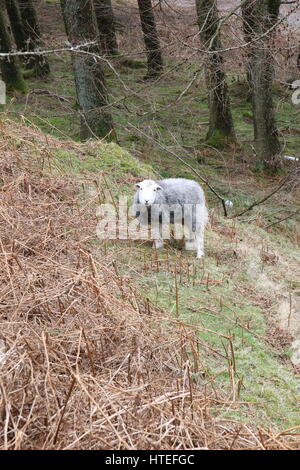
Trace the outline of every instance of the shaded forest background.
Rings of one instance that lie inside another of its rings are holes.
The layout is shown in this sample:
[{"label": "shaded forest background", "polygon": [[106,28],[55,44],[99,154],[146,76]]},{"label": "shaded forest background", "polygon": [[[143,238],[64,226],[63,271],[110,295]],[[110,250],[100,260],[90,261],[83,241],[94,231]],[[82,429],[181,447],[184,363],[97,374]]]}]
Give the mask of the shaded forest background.
[{"label": "shaded forest background", "polygon": [[[127,0],[0,0],[0,54],[1,78],[6,84],[6,104],[0,104],[0,449],[170,449],[178,451],[188,449],[299,449],[300,293],[299,158],[300,154],[299,99],[299,1]],[[97,211],[100,204],[117,205],[120,197],[132,197],[139,180],[181,177],[198,180],[205,192],[210,218],[205,237],[205,259],[200,261],[172,240],[161,250],[152,250],[152,240],[104,240],[97,237]]]}]

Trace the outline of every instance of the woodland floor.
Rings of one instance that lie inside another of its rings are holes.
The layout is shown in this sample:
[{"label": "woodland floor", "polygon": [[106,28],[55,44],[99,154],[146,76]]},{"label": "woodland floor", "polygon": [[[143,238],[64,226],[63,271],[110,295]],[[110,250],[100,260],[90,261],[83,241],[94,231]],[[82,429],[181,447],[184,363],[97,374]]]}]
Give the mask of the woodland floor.
[{"label": "woodland floor", "polygon": [[[299,210],[299,175],[294,162],[285,161],[280,174],[275,177],[262,175],[253,168],[252,116],[242,66],[234,55],[228,56],[227,65],[235,126],[239,145],[223,150],[207,147],[204,142],[208,117],[206,94],[202,74],[198,72],[200,58],[174,39],[170,21],[182,41],[192,24],[192,12],[186,13],[185,21],[175,22],[172,12],[158,18],[166,53],[166,71],[159,81],[149,84],[142,81],[146,71],[141,40],[134,15],[124,33],[124,6],[121,2],[117,10],[120,23],[119,40],[123,55],[112,62],[116,71],[106,70],[119,146],[78,142],[79,121],[70,59],[68,55],[50,55],[51,76],[45,81],[29,78],[30,95],[12,97],[3,116],[2,130],[4,155],[2,163],[3,227],[2,251],[6,263],[3,268],[7,281],[2,290],[2,302],[7,302],[15,324],[2,308],[3,351],[8,357],[6,395],[13,405],[7,423],[3,447],[12,448],[197,448],[298,448],[300,392],[300,288],[299,215],[280,221]],[[204,184],[210,215],[210,223],[206,232],[206,255],[204,261],[197,261],[192,253],[183,251],[173,242],[160,251],[154,251],[149,242],[101,241],[96,236],[96,208],[100,201],[114,202],[122,194],[132,197],[135,183],[147,177],[187,177],[197,179],[192,171],[167,151],[175,152],[200,173],[224,197],[234,203],[227,219],[218,200]],[[282,84],[288,79],[283,59],[280,55],[274,89],[277,120],[285,155],[300,156],[299,108],[291,103],[291,91]],[[57,47],[66,39],[56,2],[41,2],[39,10],[47,43]],[[290,172],[291,176],[287,184],[265,203],[237,218],[232,217],[279,186]],[[24,399],[12,380],[25,384],[30,372],[33,378],[18,421],[15,414]],[[291,56],[289,75],[296,75]],[[281,32],[280,40],[285,44],[287,32]],[[13,378],[13,361],[19,365]],[[133,41],[137,50],[128,54]],[[17,438],[21,424],[25,432]],[[64,420],[62,414],[63,405],[67,405]]]}]

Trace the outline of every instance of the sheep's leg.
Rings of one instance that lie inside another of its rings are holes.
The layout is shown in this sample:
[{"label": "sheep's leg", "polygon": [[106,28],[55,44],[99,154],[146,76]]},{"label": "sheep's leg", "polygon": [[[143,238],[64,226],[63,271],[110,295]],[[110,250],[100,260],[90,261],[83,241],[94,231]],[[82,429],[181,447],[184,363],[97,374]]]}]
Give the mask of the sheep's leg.
[{"label": "sheep's leg", "polygon": [[162,240],[158,239],[160,240],[155,240],[154,243],[153,247],[156,249],[164,248],[163,247],[164,245],[163,240]]},{"label": "sheep's leg", "polygon": [[153,248],[158,249],[159,249],[163,248],[164,244],[163,242],[162,229],[162,225],[163,224],[159,223],[159,230],[158,228],[159,233],[157,235],[160,237],[155,240],[154,241]]},{"label": "sheep's leg", "polygon": [[197,258],[200,258],[204,256],[204,226],[200,226],[197,231],[196,236],[197,254]]},{"label": "sheep's leg", "polygon": [[196,235],[196,222],[195,205],[192,205],[184,208],[184,217],[185,239],[185,249],[188,250],[193,250],[193,251],[197,250]]},{"label": "sheep's leg", "polygon": [[187,233],[185,235],[185,248],[187,251],[192,250],[197,250],[196,233],[193,229],[191,222],[186,228]]},{"label": "sheep's leg", "polygon": [[185,240],[185,250],[189,251],[190,250],[197,250],[197,246],[196,237],[191,237]]},{"label": "sheep's leg", "polygon": [[197,257],[198,258],[202,258],[204,255],[204,235],[205,227],[207,223],[208,219],[208,214],[205,205],[200,206],[200,208],[198,204],[197,211],[197,220],[196,235]]}]

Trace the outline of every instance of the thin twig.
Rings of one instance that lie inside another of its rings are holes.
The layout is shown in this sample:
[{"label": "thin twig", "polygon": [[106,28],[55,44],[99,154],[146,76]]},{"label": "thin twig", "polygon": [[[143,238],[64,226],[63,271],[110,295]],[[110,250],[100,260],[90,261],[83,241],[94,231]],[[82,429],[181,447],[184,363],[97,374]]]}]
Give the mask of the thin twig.
[{"label": "thin twig", "polygon": [[228,215],[226,206],[224,198],[218,194],[216,190],[212,187],[208,180],[201,175],[198,171],[193,168],[193,166],[188,163],[182,158],[173,151],[171,150],[166,146],[157,140],[147,134],[143,131],[137,127],[130,123],[129,122],[129,127],[137,131],[161,148],[166,152],[170,154],[186,166],[205,184],[222,203],[223,208],[225,217],[229,216]]},{"label": "thin twig", "polygon": [[279,191],[289,180],[290,182],[291,175],[291,171],[286,178],[271,192],[261,199],[253,203],[247,208],[241,212],[236,214],[234,214],[229,218],[235,218],[239,217],[247,212],[251,210],[255,207],[259,205],[260,205],[266,201]]}]

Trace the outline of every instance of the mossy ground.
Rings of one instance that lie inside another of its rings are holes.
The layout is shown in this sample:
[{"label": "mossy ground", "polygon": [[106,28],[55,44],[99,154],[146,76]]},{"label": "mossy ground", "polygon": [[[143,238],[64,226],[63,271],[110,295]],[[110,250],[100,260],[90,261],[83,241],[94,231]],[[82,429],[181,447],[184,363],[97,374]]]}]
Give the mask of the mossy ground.
[{"label": "mossy ground", "polygon": [[[121,250],[119,244],[112,242],[109,249],[118,251],[117,263],[124,275],[130,274],[146,297],[153,303],[171,312],[177,321],[199,339],[197,361],[192,353],[188,354],[194,379],[201,383],[213,381],[218,396],[218,390],[226,391],[231,397],[228,408],[216,407],[215,412],[225,417],[279,429],[300,425],[299,412],[300,391],[299,378],[295,377],[290,360],[289,344],[283,330],[278,329],[279,342],[272,336],[278,321],[277,308],[281,298],[291,292],[296,296],[299,289],[297,274],[300,258],[292,242],[266,233],[263,229],[236,222],[219,220],[206,232],[206,258],[202,261],[196,261],[194,253],[180,251],[173,245],[156,252],[148,243],[135,243],[129,248]],[[264,262],[264,250],[267,245],[271,261],[274,254],[276,261],[275,265],[270,261]]]},{"label": "mossy ground", "polygon": [[80,173],[85,174],[104,172],[109,178],[117,182],[127,174],[131,177],[144,177],[144,175],[153,176],[153,170],[150,165],[141,162],[127,151],[114,143],[100,142],[90,142],[85,145],[83,143],[78,150],[71,151],[64,149],[57,149],[54,153],[55,157],[65,171],[76,174]]},{"label": "mossy ground", "polygon": [[[136,241],[103,241],[95,239],[90,242],[90,249],[96,252],[99,245],[104,243],[108,259],[113,260],[119,273],[132,279],[140,292],[152,303],[168,312],[198,339],[198,358],[189,351],[185,353],[190,362],[193,380],[203,384],[213,382],[216,392],[216,403],[219,394],[224,393],[231,397],[227,407],[215,405],[214,412],[225,419],[231,419],[279,430],[300,425],[299,414],[300,387],[291,362],[290,339],[285,328],[289,319],[279,316],[279,304],[291,294],[295,300],[299,295],[299,268],[300,254],[295,246],[296,226],[293,220],[287,221],[282,228],[276,227],[270,231],[263,227],[264,220],[272,220],[277,211],[276,201],[255,209],[247,221],[225,220],[217,206],[212,210],[211,223],[206,232],[206,255],[204,260],[196,260],[193,252],[181,251],[178,242],[167,243],[165,248],[159,251],[153,250],[150,242]],[[133,195],[133,182],[146,177],[151,177],[151,166],[143,163],[115,144],[98,142],[89,142],[76,145],[78,150],[58,149],[53,153],[63,171],[95,178],[104,172],[107,176],[113,195]],[[247,181],[241,176],[231,189],[235,207],[251,204],[256,197],[252,190],[254,179]],[[266,181],[262,179],[257,184],[265,189]],[[223,179],[219,184],[221,188],[227,184]],[[292,312],[297,321],[296,307]]]},{"label": "mossy ground", "polygon": [[[299,251],[296,245],[299,241],[299,227],[296,219],[290,219],[267,230],[266,225],[297,209],[296,192],[286,190],[257,208],[240,220],[224,220],[218,200],[210,192],[206,192],[211,215],[211,224],[206,233],[206,256],[204,261],[195,261],[194,253],[182,252],[170,245],[159,252],[153,251],[149,243],[141,242],[106,242],[107,252],[124,275],[133,278],[138,288],[149,300],[170,312],[197,336],[199,343],[198,364],[190,354],[194,380],[205,382],[213,381],[216,387],[216,399],[215,412],[233,419],[281,429],[300,424],[299,413],[300,393],[299,376],[295,375],[290,360],[290,341],[285,341],[285,329],[280,330],[279,339],[272,334],[278,322],[278,306],[285,296],[299,297]],[[75,174],[93,175],[103,172],[107,174],[115,194],[133,194],[133,182],[158,174],[162,176],[196,178],[192,171],[162,150],[152,140],[157,140],[181,156],[207,178],[222,195],[233,202],[235,210],[244,208],[264,195],[278,184],[278,179],[253,174],[251,170],[253,134],[252,113],[245,84],[232,73],[230,83],[233,116],[238,144],[221,152],[208,146],[204,141],[208,126],[208,111],[206,94],[201,74],[188,89],[187,86],[197,72],[197,65],[187,62],[184,66],[172,59],[167,62],[166,72],[161,79],[150,84],[141,81],[146,69],[121,66],[118,70],[124,83],[111,71],[106,71],[111,97],[113,116],[120,145],[88,142],[71,149],[64,145],[53,153],[62,171]],[[11,97],[5,111],[12,117],[24,116],[26,122],[32,122],[45,132],[60,138],[78,141],[79,125],[73,77],[68,54],[50,59],[51,77],[42,81],[29,77],[28,85],[31,90],[47,89],[51,94],[32,93],[26,97]],[[285,153],[299,156],[299,126],[296,119],[300,109],[291,103],[290,93],[278,85],[279,91],[275,97],[276,115]],[[223,409],[217,405],[218,390],[227,390],[232,400]],[[102,243],[96,237],[90,248],[97,251],[97,244]],[[178,286],[176,295],[174,269]]]}]

